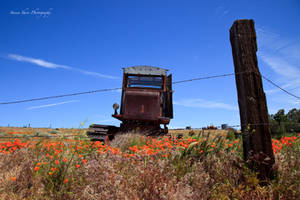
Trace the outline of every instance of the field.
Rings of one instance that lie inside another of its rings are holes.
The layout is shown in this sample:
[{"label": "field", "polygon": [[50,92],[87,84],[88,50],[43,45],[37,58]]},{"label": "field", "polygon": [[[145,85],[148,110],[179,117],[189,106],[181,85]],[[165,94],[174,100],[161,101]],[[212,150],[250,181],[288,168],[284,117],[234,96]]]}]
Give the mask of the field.
[{"label": "field", "polygon": [[[242,159],[242,146],[240,134],[234,134],[229,131],[207,131],[203,132],[175,130],[170,131],[172,136],[153,138],[131,133],[119,135],[110,143],[92,142],[84,135],[85,129],[57,129],[9,128],[0,128],[0,199],[154,199],[291,199],[300,199],[300,133],[295,134],[277,140],[273,138],[273,150],[275,154],[276,162],[274,169],[274,180],[268,180],[266,184],[261,184],[256,177],[256,173],[248,169]],[[179,133],[183,133],[183,138],[177,139]]]},{"label": "field", "polygon": [[171,129],[170,131],[169,129],[169,133],[173,136],[177,136],[175,135],[181,134],[185,136],[191,136],[201,134],[206,134],[204,135],[210,134],[212,136],[226,136],[228,131],[226,130],[208,130],[194,129],[190,130],[184,129]]}]

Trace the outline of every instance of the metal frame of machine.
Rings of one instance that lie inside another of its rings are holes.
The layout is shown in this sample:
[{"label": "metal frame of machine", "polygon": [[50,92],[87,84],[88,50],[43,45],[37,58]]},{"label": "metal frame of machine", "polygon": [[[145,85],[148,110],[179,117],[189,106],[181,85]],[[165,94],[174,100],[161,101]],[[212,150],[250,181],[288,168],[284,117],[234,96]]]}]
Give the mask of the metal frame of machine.
[{"label": "metal frame of machine", "polygon": [[[167,125],[173,117],[172,88],[172,75],[167,75],[168,70],[151,66],[132,66],[134,67],[123,68],[123,79],[121,101],[120,113],[118,114],[117,110],[119,106],[116,102],[113,106],[115,112],[112,116],[122,122],[120,127],[92,124],[87,133],[92,139],[102,140],[108,135],[111,139],[115,134],[133,131],[138,131],[147,135],[159,135],[168,133]],[[160,125],[165,127],[161,129]]]}]

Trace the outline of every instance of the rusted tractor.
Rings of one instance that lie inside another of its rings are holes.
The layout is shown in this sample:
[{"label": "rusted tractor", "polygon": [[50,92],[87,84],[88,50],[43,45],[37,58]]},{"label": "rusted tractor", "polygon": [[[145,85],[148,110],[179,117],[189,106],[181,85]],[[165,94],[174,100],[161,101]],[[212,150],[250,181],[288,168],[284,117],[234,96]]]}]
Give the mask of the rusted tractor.
[{"label": "rusted tractor", "polygon": [[[121,121],[120,127],[105,125],[94,124],[89,127],[87,134],[92,140],[100,140],[104,141],[107,138],[112,139],[114,135],[134,131],[147,135],[151,135],[151,136],[167,134],[168,130],[167,125],[173,117],[172,90],[172,75],[167,75],[168,70],[151,66],[132,66],[134,67],[123,68],[123,79],[121,100],[120,113],[118,113],[119,106],[116,102],[113,106],[114,112],[113,117]],[[164,128],[160,128],[162,124]]]}]

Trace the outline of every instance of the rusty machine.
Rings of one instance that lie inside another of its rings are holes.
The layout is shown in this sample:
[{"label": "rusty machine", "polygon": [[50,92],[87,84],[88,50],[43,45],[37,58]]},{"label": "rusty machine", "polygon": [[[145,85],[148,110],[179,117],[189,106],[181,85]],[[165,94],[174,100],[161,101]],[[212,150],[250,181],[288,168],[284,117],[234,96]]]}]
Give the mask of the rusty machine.
[{"label": "rusty machine", "polygon": [[[87,135],[93,140],[105,140],[105,138],[113,139],[114,135],[133,131],[137,131],[146,135],[152,135],[150,136],[167,134],[168,130],[167,125],[173,117],[172,90],[172,75],[167,75],[168,70],[151,66],[132,66],[134,67],[123,68],[123,79],[121,101],[120,112],[118,113],[119,106],[117,103],[113,104],[114,112],[113,117],[121,121],[120,127],[106,125],[92,124],[87,131]],[[162,124],[163,128],[160,128]]]}]

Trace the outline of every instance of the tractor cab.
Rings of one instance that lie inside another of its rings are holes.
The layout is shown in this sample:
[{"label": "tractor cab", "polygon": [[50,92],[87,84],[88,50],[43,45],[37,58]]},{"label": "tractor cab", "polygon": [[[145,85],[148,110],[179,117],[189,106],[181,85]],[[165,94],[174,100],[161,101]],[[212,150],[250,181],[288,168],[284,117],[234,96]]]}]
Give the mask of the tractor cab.
[{"label": "tractor cab", "polygon": [[161,124],[163,124],[166,130],[166,125],[169,124],[171,118],[173,118],[172,93],[172,75],[167,75],[168,70],[151,66],[132,66],[134,67],[123,68],[123,78],[121,102],[120,113],[115,112],[112,116],[122,121],[121,128],[126,125],[128,130],[131,127],[138,127],[143,130],[148,128],[158,130]]},{"label": "tractor cab", "polygon": [[[113,104],[114,112],[113,117],[121,121],[120,127],[108,125],[92,124],[87,131],[87,135],[93,140],[98,140],[103,141],[107,138],[112,139],[116,134],[120,134],[128,132],[136,131],[140,133],[153,136],[158,135],[167,134],[168,130],[167,125],[173,117],[172,90],[172,75],[167,75],[168,70],[151,66],[132,66],[134,67],[123,68],[123,77],[121,101],[121,106],[117,103]],[[119,106],[121,111],[118,112]],[[163,125],[163,130],[160,126]]]}]

